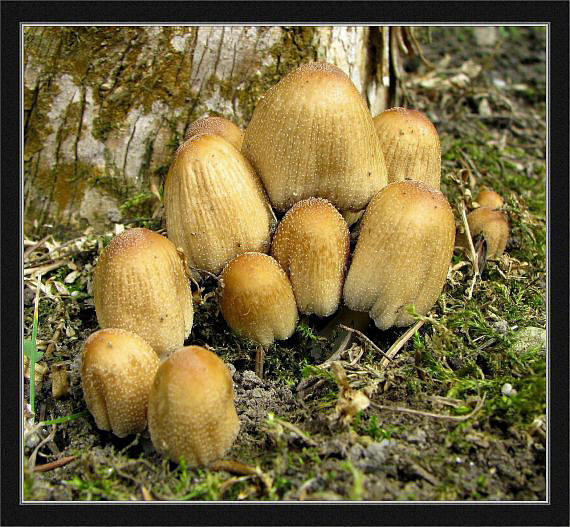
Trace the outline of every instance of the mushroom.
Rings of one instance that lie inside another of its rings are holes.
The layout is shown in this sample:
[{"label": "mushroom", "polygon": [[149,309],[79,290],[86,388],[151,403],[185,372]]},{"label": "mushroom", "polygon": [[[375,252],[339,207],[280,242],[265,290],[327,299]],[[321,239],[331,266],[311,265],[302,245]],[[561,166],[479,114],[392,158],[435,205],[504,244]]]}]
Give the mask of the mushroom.
[{"label": "mushroom", "polygon": [[230,448],[238,433],[239,423],[233,400],[233,386],[230,371],[223,361],[212,352],[200,346],[188,346],[177,350],[161,362],[150,391],[148,411],[148,421],[151,440],[157,451],[175,462],[179,462],[183,458],[189,467],[204,466],[222,457]]},{"label": "mushroom", "polygon": [[295,204],[286,214],[278,226],[273,239],[271,253],[288,275],[292,285],[299,312],[305,314],[314,313],[321,316],[332,315],[337,309],[340,301],[349,250],[349,232],[345,220],[331,203],[321,198],[310,198]]},{"label": "mushroom", "polygon": [[454,247],[455,227],[453,214],[448,202],[442,193],[420,182],[406,181],[390,184],[378,193],[369,204],[362,220],[360,234],[344,286],[344,301],[350,309],[357,311],[368,311],[377,327],[384,330],[392,326],[403,326],[412,324],[414,319],[406,309],[413,304],[418,314],[425,315],[438,298],[445,282]]},{"label": "mushroom", "polygon": [[375,117],[373,121],[382,147],[387,169],[389,183],[405,180],[414,180],[423,182],[439,191],[441,174],[441,153],[439,137],[436,128],[427,116],[416,110],[396,107],[387,110]]},{"label": "mushroom", "polygon": [[178,150],[165,182],[165,208],[168,237],[185,252],[190,265],[217,274],[228,261],[237,255],[249,251],[268,252],[270,244],[270,233],[273,221],[271,209],[262,185],[249,163],[228,141],[216,135],[204,134],[184,143]]},{"label": "mushroom", "polygon": [[507,219],[503,212],[486,207],[481,207],[474,210],[467,215],[467,219],[471,236],[474,240],[478,235],[482,234],[486,242],[486,259],[493,259],[501,256],[505,249],[509,235],[509,227]]},{"label": "mushroom", "polygon": [[94,333],[84,342],[81,369],[81,382],[87,407],[92,414],[99,429],[113,432],[118,438],[143,431],[146,427],[148,399],[152,383],[159,364],[159,358],[148,343],[139,336],[131,332],[115,328],[107,328]]},{"label": "mushroom", "polygon": [[503,200],[499,194],[485,186],[482,186],[475,200],[480,207],[487,207],[493,209],[498,209],[502,208],[504,203]]},{"label": "mushroom", "polygon": [[299,316],[291,284],[285,273],[274,258],[262,253],[249,252],[238,256],[228,263],[221,274],[220,307],[223,316],[230,328],[239,335],[251,339],[259,344],[256,356],[256,373],[262,378],[265,349],[276,340],[288,339],[293,333]]},{"label": "mushroom", "polygon": [[364,213],[364,209],[359,211],[340,211],[341,214],[349,227],[350,227],[358,222]]},{"label": "mushroom", "polygon": [[286,211],[297,201],[311,197],[323,197],[340,209],[357,211],[364,208],[377,191],[386,185],[387,177],[382,150],[366,103],[348,76],[337,67],[326,63],[308,63],[290,73],[268,91],[258,103],[245,133],[242,150],[261,178],[273,205],[278,211]]},{"label": "mushroom", "polygon": [[97,319],[102,328],[120,328],[134,332],[144,338],[159,355],[182,346],[192,327],[193,313],[191,293],[183,256],[169,240],[159,234],[144,228],[136,228],[127,230],[115,237],[103,251],[97,262],[93,284],[93,290]]},{"label": "mushroom", "polygon": [[232,122],[222,117],[214,116],[208,116],[194,121],[187,130],[184,137],[184,141],[190,140],[197,136],[205,133],[218,135],[224,138],[238,150],[240,150],[243,142],[243,131]]}]

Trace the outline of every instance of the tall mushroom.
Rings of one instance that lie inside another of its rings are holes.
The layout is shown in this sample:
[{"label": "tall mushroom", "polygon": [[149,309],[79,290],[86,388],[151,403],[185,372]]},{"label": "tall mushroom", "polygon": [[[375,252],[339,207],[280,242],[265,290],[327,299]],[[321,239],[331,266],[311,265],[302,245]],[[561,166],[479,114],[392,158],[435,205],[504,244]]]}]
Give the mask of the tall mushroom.
[{"label": "tall mushroom", "polygon": [[287,339],[293,334],[299,316],[291,284],[285,273],[276,260],[266,254],[250,252],[238,256],[228,263],[221,274],[220,308],[224,318],[231,329],[239,335],[251,339],[259,344],[256,357],[256,371],[259,377],[263,377],[263,365],[265,349],[276,340]]},{"label": "tall mushroom", "polygon": [[403,326],[411,324],[414,320],[407,310],[410,305],[414,305],[417,313],[423,316],[432,307],[440,294],[445,282],[454,247],[455,225],[452,210],[442,193],[420,182],[405,181],[390,184],[377,194],[367,208],[362,221],[360,233],[344,286],[344,300],[349,308],[356,311],[368,311],[379,329],[386,329],[392,326]]},{"label": "tall mushroom", "polygon": [[222,360],[209,350],[199,346],[190,346],[179,349],[170,355],[160,364],[150,391],[148,411],[148,421],[151,440],[157,451],[168,456],[173,462],[179,462],[183,458],[189,467],[204,466],[222,457],[231,446],[239,430],[239,422],[233,400],[233,384],[229,370]]},{"label": "tall mushroom", "polygon": [[306,314],[314,313],[321,316],[331,315],[337,310],[341,296],[349,250],[349,232],[345,220],[331,203],[321,198],[310,198],[295,204],[283,218],[278,226],[273,239],[271,253],[288,275],[293,288],[299,312]]},{"label": "tall mushroom", "polygon": [[168,237],[179,247],[183,248],[190,265],[217,274],[228,261],[237,255],[249,251],[268,252],[270,243],[270,232],[273,220],[270,206],[261,183],[248,162],[229,142],[217,135],[203,134],[183,143],[178,150],[165,182],[165,208]]},{"label": "tall mushroom", "polygon": [[436,189],[440,189],[441,167],[441,153],[439,137],[436,128],[427,116],[416,110],[397,107],[386,110],[374,118],[374,125],[380,141],[384,155],[388,174],[388,183],[405,180],[414,180],[423,182]]},{"label": "tall mushroom", "polygon": [[376,192],[386,185],[387,179],[385,164],[379,140],[375,132],[372,118],[364,100],[348,76],[337,67],[326,63],[309,63],[302,66],[286,76],[266,93],[258,103],[245,133],[242,150],[262,179],[273,206],[280,211],[287,211],[295,202],[311,197],[323,197],[342,210],[359,210],[364,208]]},{"label": "tall mushroom", "polygon": [[176,249],[172,242],[159,234],[144,228],[133,228],[125,231],[113,239],[103,251],[96,264],[93,285],[93,290],[97,319],[102,328],[120,328],[134,332],[146,340],[159,355],[182,346],[192,327],[193,317],[192,297],[183,256]]},{"label": "tall mushroom", "polygon": [[87,407],[93,416],[99,429],[111,431],[120,438],[134,433],[141,432],[146,428],[148,399],[152,383],[159,364],[159,358],[147,342],[137,335],[121,329],[110,328],[97,331],[88,338],[83,347],[81,371],[81,382]]}]

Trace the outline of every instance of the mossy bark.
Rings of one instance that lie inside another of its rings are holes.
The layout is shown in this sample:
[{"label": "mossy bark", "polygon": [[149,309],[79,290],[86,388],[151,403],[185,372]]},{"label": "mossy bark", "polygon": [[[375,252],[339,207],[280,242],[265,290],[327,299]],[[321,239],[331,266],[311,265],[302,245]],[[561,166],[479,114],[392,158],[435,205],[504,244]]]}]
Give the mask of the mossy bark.
[{"label": "mossy bark", "polygon": [[160,190],[175,150],[189,125],[203,115],[222,115],[245,128],[260,96],[288,72],[307,61],[324,60],[337,64],[351,77],[375,114],[385,107],[387,100],[386,79],[376,65],[382,47],[381,28],[353,27],[58,27],[26,27],[24,34],[24,113],[25,227],[27,233],[45,230],[45,223],[76,230],[91,225],[99,231],[118,221],[158,213]]}]

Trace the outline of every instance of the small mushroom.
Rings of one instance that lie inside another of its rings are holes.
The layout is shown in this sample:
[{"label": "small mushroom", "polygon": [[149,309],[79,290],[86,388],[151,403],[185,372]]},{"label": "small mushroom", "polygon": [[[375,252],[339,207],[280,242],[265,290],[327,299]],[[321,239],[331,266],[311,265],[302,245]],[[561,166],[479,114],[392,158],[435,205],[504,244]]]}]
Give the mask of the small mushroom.
[{"label": "small mushroom", "polygon": [[220,308],[223,316],[230,328],[239,335],[250,339],[261,345],[257,352],[256,367],[258,375],[263,376],[263,358],[266,348],[276,340],[288,339],[293,333],[299,316],[291,284],[285,273],[274,258],[262,253],[249,252],[238,256],[228,263],[221,274]]},{"label": "small mushroom", "polygon": [[470,233],[473,239],[479,235],[482,234],[486,242],[486,259],[493,259],[501,256],[505,249],[509,235],[509,227],[507,218],[503,212],[486,207],[481,207],[469,213],[467,217]]},{"label": "small mushroom", "polygon": [[480,190],[475,200],[479,205],[481,207],[487,207],[493,209],[499,209],[503,207],[504,202],[500,195],[487,187],[483,186]]},{"label": "small mushroom", "polygon": [[222,117],[214,116],[208,116],[194,121],[187,130],[184,139],[184,141],[190,140],[197,136],[205,133],[218,135],[224,138],[238,150],[240,150],[243,142],[243,131],[232,122]]},{"label": "small mushroom", "polygon": [[420,182],[405,181],[390,184],[378,193],[370,203],[363,217],[359,236],[344,287],[344,301],[349,308],[356,311],[368,311],[377,327],[384,330],[392,326],[403,326],[412,324],[414,319],[408,312],[407,308],[413,304],[418,314],[425,315],[434,304],[441,292],[445,282],[454,247],[455,223],[451,208],[442,193]]},{"label": "small mushroom", "polygon": [[427,116],[416,110],[397,107],[386,110],[374,118],[374,125],[382,146],[388,173],[388,183],[405,180],[414,180],[423,182],[436,189],[440,189],[441,167],[441,153],[439,137],[436,128]]},{"label": "small mushroom", "polygon": [[242,151],[261,178],[273,205],[278,211],[286,211],[297,201],[311,197],[324,197],[341,210],[363,210],[376,192],[386,185],[387,175],[380,143],[374,129],[372,118],[364,100],[348,76],[333,64],[315,62],[303,65],[286,76],[266,93],[256,106],[251,120],[245,132]]},{"label": "small mushroom", "polygon": [[228,261],[237,255],[249,251],[268,252],[270,245],[270,233],[273,221],[270,205],[262,185],[251,166],[238,150],[227,141],[218,135],[204,134],[184,143],[178,150],[165,182],[165,211],[168,236],[176,245],[184,250],[190,265],[217,274]]},{"label": "small mushroom", "polygon": [[341,296],[349,250],[349,233],[347,225],[342,216],[330,202],[321,198],[310,198],[295,204],[282,219],[276,231],[272,244],[272,255],[288,275],[293,288],[299,312],[305,314],[316,314],[322,316],[329,316],[337,310]]},{"label": "small mushroom", "polygon": [[182,346],[192,327],[193,315],[191,292],[183,257],[169,239],[145,228],[136,228],[127,230],[115,237],[103,251],[97,262],[93,284],[93,292],[98,323],[103,328],[121,328],[135,333],[144,338],[159,355]]},{"label": "small mushroom", "polygon": [[152,383],[159,364],[159,358],[148,343],[134,333],[120,329],[109,328],[97,331],[86,340],[83,349],[81,372],[81,380],[85,401],[99,429],[112,431],[118,438],[143,431],[146,427],[148,399]]},{"label": "small mushroom", "polygon": [[239,422],[233,400],[233,386],[230,371],[223,361],[212,352],[200,346],[188,346],[175,351],[160,364],[150,391],[148,414],[149,429],[152,442],[158,452],[165,455],[174,462],[179,462],[183,458],[189,467],[206,465],[222,457],[231,446],[239,430]]}]

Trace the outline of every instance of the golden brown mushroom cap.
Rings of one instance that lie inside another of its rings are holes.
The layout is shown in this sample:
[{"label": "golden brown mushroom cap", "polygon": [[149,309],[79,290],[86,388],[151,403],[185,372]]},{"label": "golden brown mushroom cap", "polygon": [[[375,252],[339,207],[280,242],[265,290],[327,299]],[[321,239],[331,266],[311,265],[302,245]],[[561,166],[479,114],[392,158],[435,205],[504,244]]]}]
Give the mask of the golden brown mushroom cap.
[{"label": "golden brown mushroom cap", "polygon": [[213,353],[200,346],[188,346],[175,351],[160,364],[151,389],[148,412],[148,423],[152,442],[158,452],[167,456],[173,461],[178,462],[183,456],[188,466],[204,466],[222,457],[231,446],[239,430],[239,422],[233,401],[233,386],[230,372],[222,360]]},{"label": "golden brown mushroom cap", "polygon": [[475,200],[479,205],[481,207],[487,207],[493,209],[498,209],[503,207],[504,202],[500,195],[487,187],[483,186],[480,190]]},{"label": "golden brown mushroom cap", "polygon": [[377,194],[370,203],[363,217],[359,236],[344,288],[344,300],[349,308],[356,311],[369,311],[378,328],[386,329],[394,325],[403,326],[413,323],[414,319],[407,313],[407,306],[414,304],[418,314],[423,315],[432,307],[440,294],[445,282],[454,247],[455,225],[452,210],[442,193],[420,182],[406,181],[390,184]]},{"label": "golden brown mushroom cap", "polygon": [[243,131],[236,125],[232,122],[222,117],[214,116],[209,116],[197,120],[192,123],[186,132],[184,139],[184,141],[188,141],[201,134],[211,134],[218,135],[224,138],[238,150],[241,149],[243,138]]},{"label": "golden brown mushroom cap", "polygon": [[325,198],[340,209],[358,210],[363,209],[375,193],[387,183],[387,176],[382,152],[367,105],[348,76],[335,66],[324,63],[308,63],[290,73],[268,91],[258,103],[245,133],[242,150],[262,179],[273,206],[280,211],[287,211],[295,202],[312,196]]},{"label": "golden brown mushroom cap", "polygon": [[87,407],[93,416],[99,429],[111,431],[120,438],[131,434],[141,432],[145,429],[147,422],[147,409],[150,390],[160,359],[147,342],[137,335],[121,329],[110,328],[100,330],[91,335],[84,344],[81,371],[81,382]]},{"label": "golden brown mushroom cap", "polygon": [[380,141],[384,155],[388,174],[388,183],[405,180],[414,180],[423,182],[436,189],[440,189],[441,167],[441,153],[439,137],[436,128],[425,114],[416,110],[397,107],[386,110],[374,118],[374,125]]},{"label": "golden brown mushroom cap", "polygon": [[294,333],[298,317],[297,307],[291,284],[284,271],[274,259],[266,254],[250,252],[241,255],[230,261],[224,269],[220,278],[223,285],[220,301],[220,308],[227,323],[237,334],[251,339],[264,346],[268,346],[276,340],[287,339]]},{"label": "golden brown mushroom cap", "polygon": [[507,219],[503,212],[486,207],[481,207],[469,213],[467,217],[469,228],[472,238],[482,233],[487,243],[487,259],[497,258],[504,252],[509,235],[509,227]]},{"label": "golden brown mushroom cap", "polygon": [[155,232],[142,228],[128,229],[115,237],[103,251],[97,262],[93,285],[93,291],[98,322],[102,328],[121,328],[136,333],[146,340],[159,355],[182,346],[192,327],[193,315],[191,292],[183,259],[171,241]]},{"label": "golden brown mushroom cap", "polygon": [[178,247],[182,247],[191,265],[217,274],[228,261],[237,255],[249,251],[268,252],[270,244],[270,233],[272,221],[270,206],[261,183],[248,161],[228,142],[220,136],[205,134],[184,143],[178,150],[165,182],[165,207],[168,236]]},{"label": "golden brown mushroom cap", "polygon": [[282,219],[276,231],[272,244],[272,255],[288,275],[293,288],[299,312],[306,314],[314,313],[321,316],[329,316],[337,310],[341,296],[349,250],[349,233],[347,225],[342,216],[330,202],[321,198],[310,198],[295,204]]}]

